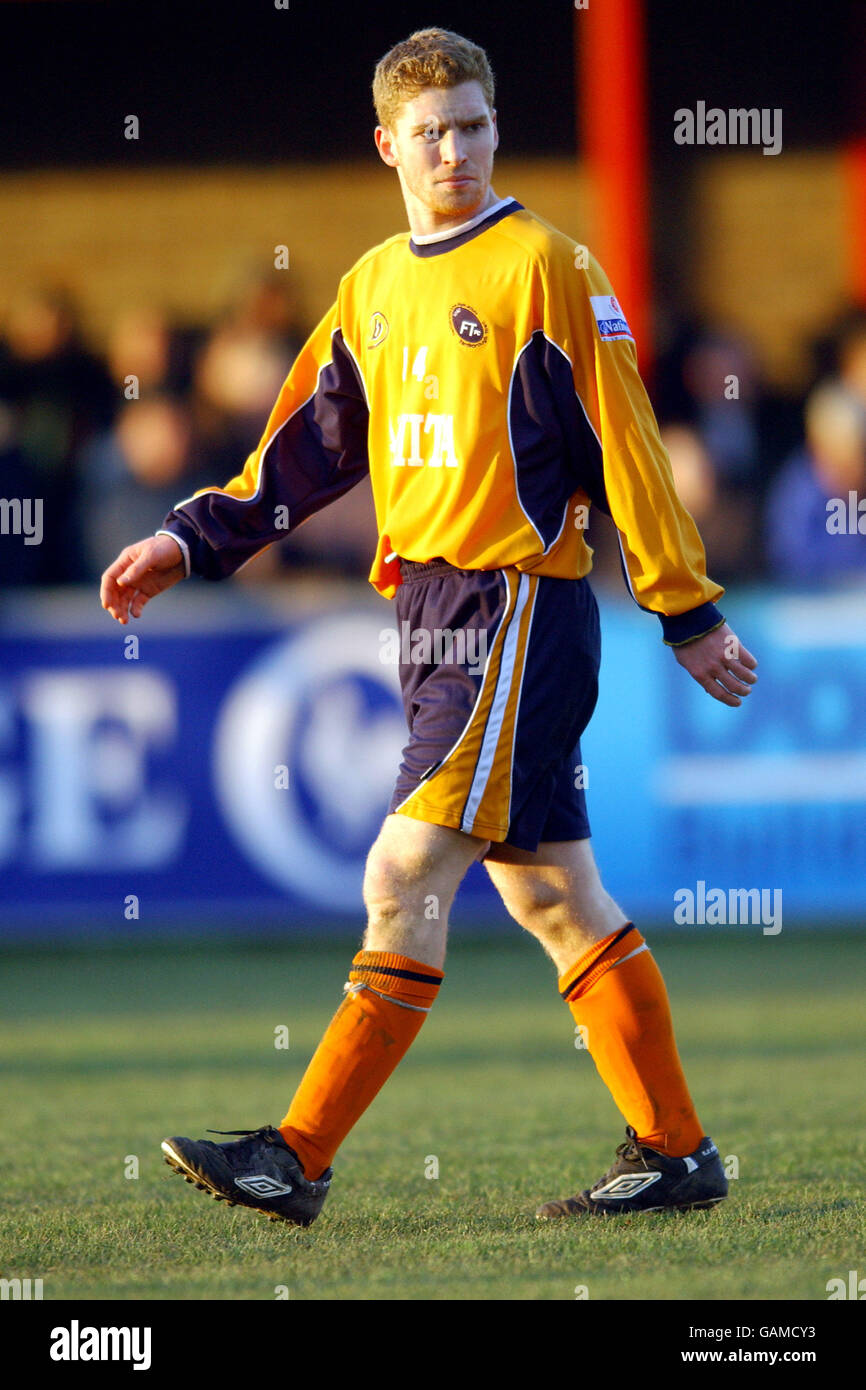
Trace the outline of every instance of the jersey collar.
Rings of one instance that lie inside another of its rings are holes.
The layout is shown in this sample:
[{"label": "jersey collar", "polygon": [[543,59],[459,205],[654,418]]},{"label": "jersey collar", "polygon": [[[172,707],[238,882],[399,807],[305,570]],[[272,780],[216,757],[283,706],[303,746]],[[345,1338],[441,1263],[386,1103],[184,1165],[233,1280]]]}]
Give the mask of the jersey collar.
[{"label": "jersey collar", "polygon": [[419,257],[426,258],[443,254],[465,244],[508,215],[523,208],[522,204],[512,197],[508,197],[501,200],[466,223],[448,232],[442,233],[435,233],[417,240],[410,236],[409,248],[413,254]]}]

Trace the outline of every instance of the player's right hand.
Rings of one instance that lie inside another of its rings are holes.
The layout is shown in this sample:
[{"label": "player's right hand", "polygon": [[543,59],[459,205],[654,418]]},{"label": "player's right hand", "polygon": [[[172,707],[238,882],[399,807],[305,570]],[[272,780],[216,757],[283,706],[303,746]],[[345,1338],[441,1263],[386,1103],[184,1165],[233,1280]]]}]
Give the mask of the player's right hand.
[{"label": "player's right hand", "polygon": [[185,566],[182,551],[177,542],[167,535],[157,535],[127,546],[102,576],[100,592],[102,606],[121,624],[126,625],[131,617],[138,618],[149,600],[185,577]]}]

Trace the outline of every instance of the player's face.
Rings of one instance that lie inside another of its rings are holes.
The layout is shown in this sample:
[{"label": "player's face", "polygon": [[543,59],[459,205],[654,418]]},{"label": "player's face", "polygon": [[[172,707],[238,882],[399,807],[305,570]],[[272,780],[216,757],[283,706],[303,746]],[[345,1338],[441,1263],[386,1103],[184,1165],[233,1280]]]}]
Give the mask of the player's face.
[{"label": "player's face", "polygon": [[480,83],[472,80],[447,89],[428,87],[401,107],[393,130],[376,129],[376,144],[385,163],[397,168],[413,231],[437,231],[466,220],[489,201],[494,151],[498,144],[495,113],[488,108]]}]

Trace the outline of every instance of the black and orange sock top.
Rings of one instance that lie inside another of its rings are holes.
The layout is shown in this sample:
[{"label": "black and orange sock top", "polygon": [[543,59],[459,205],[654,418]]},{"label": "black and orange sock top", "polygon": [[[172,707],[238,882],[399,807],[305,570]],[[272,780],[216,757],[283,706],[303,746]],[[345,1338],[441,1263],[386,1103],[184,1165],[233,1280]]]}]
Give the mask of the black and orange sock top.
[{"label": "black and orange sock top", "polygon": [[344,998],[316,1050],[279,1130],[298,1156],[307,1176],[316,1179],[330,1165],[342,1142],[403,1057],[420,1030],[437,995],[444,971],[400,954],[360,950],[354,958]]},{"label": "black and orange sock top", "polygon": [[704,1134],[689,1093],[675,1043],[667,995],[662,977],[641,933],[630,921],[588,949],[559,980],[560,992],[568,1004],[576,1024],[583,1029],[587,1048],[627,1124],[633,1126],[640,1142],[676,1158],[693,1153]]},{"label": "black and orange sock top", "polygon": [[561,996],[567,1003],[572,1003],[588,992],[604,973],[626,955],[630,954],[645,944],[642,936],[633,923],[629,922],[617,931],[597,942],[559,979],[558,984]]},{"label": "black and orange sock top", "polygon": [[349,977],[350,985],[365,985],[397,1002],[416,1008],[429,1009],[435,1000],[444,975],[442,970],[398,954],[361,950],[355,955]]}]

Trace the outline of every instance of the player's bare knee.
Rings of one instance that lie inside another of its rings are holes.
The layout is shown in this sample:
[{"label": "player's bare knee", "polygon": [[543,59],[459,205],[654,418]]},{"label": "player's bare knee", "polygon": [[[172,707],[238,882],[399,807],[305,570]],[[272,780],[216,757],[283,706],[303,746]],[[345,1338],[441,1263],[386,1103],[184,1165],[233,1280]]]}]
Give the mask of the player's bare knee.
[{"label": "player's bare knee", "polygon": [[374,845],[368,857],[363,884],[363,900],[368,913],[386,920],[396,917],[418,892],[430,868],[416,855],[408,855],[399,859],[390,849]]},{"label": "player's bare knee", "polygon": [[[424,902],[416,897],[406,899],[390,896],[377,897],[372,894],[368,906],[368,921],[363,940],[363,949],[408,957],[440,967],[444,959],[448,911],[430,913],[425,910]],[[436,895],[426,895],[428,901]]]},{"label": "player's bare knee", "polygon": [[397,929],[407,916],[411,916],[411,904],[407,902],[406,894],[399,891],[395,883],[385,875],[368,872],[365,876],[363,888],[363,897],[368,923],[383,931]]}]

